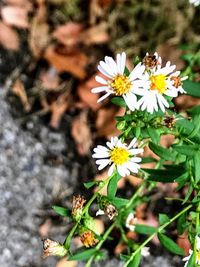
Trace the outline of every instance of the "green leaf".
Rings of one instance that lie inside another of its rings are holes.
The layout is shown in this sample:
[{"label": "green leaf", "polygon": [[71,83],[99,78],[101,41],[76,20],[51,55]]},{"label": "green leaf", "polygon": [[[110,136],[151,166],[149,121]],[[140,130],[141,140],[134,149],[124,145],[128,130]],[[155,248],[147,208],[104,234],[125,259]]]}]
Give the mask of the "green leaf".
[{"label": "green leaf", "polygon": [[194,163],[194,171],[195,181],[197,184],[200,180],[200,151],[199,151],[194,155],[193,159]]},{"label": "green leaf", "polygon": [[196,106],[194,106],[194,107],[186,111],[192,116],[200,114],[200,105]]},{"label": "green leaf", "polygon": [[184,200],[182,204],[185,204],[188,200],[193,191],[193,185],[191,184],[190,183],[189,188],[186,195]]},{"label": "green leaf", "polygon": [[109,203],[110,201],[117,209],[121,208],[126,205],[129,201],[128,199],[120,198],[116,197],[112,198],[114,197],[109,198],[108,196]]},{"label": "green leaf", "polygon": [[175,154],[174,151],[171,150],[173,149],[168,148],[164,148],[161,146],[155,144],[151,142],[150,142],[149,146],[151,150],[161,158],[166,160],[175,161],[176,152]]},{"label": "green leaf", "polygon": [[107,195],[110,199],[111,198],[115,197],[117,190],[117,184],[121,177],[117,172],[111,179],[108,184],[107,191]]},{"label": "green leaf", "polygon": [[148,174],[148,175],[147,179],[151,181],[157,181],[165,183],[172,182],[174,182],[179,176],[184,175],[182,174],[186,171],[183,169],[159,169],[161,170],[153,169],[143,169],[145,168],[141,169]]},{"label": "green leaf", "polygon": [[139,251],[135,256],[131,262],[129,263],[127,267],[138,267],[140,263],[141,259],[141,251]]},{"label": "green leaf", "polygon": [[148,163],[152,162],[156,162],[158,161],[154,158],[150,157],[144,157],[146,158],[142,158],[142,163]]},{"label": "green leaf", "polygon": [[130,257],[129,255],[120,254],[120,259],[123,261],[128,261]]},{"label": "green leaf", "polygon": [[125,66],[124,74],[127,76],[131,75],[130,74],[130,73],[129,69]]},{"label": "green leaf", "polygon": [[96,181],[90,181],[92,182],[87,182],[83,183],[85,188],[89,189],[90,188],[99,183],[99,180],[98,182]]},{"label": "green leaf", "polygon": [[184,90],[188,93],[186,94],[196,97],[200,97],[200,83],[196,82],[193,82],[189,80],[187,80],[183,82],[183,86]]},{"label": "green leaf", "polygon": [[186,212],[184,213],[178,218],[177,225],[178,234],[180,235],[183,234],[187,227],[187,214]]},{"label": "green leaf", "polygon": [[135,232],[139,233],[140,234],[150,235],[156,232],[157,230],[157,228],[152,226],[149,226],[141,224],[136,224],[135,227]]},{"label": "green leaf", "polygon": [[193,252],[192,255],[191,255],[187,264],[186,267],[194,267],[195,265],[195,256]]},{"label": "green leaf", "polygon": [[112,103],[118,106],[122,107],[126,107],[127,106],[126,103],[122,97],[113,97],[111,100]]},{"label": "green leaf", "polygon": [[66,208],[65,208],[58,206],[55,205],[53,206],[52,207],[56,213],[62,216],[66,217],[70,217],[71,215],[71,211]]},{"label": "green leaf", "polygon": [[161,244],[168,250],[172,253],[177,254],[182,256],[183,254],[184,256],[184,252],[172,239],[165,235],[164,234],[158,233],[158,237]]},{"label": "green leaf", "polygon": [[77,253],[68,258],[69,261],[74,261],[72,260],[81,261],[88,260],[90,257],[97,253],[97,250],[94,248],[90,248],[92,249],[88,249]]},{"label": "green leaf", "polygon": [[162,225],[170,221],[170,218],[165,214],[159,214],[159,221],[160,225]]},{"label": "green leaf", "polygon": [[153,143],[157,144],[158,142],[159,144],[160,139],[160,135],[157,130],[157,129],[150,127],[149,128],[148,126],[147,131]]},{"label": "green leaf", "polygon": [[199,149],[199,146],[197,145],[186,145],[176,146],[178,145],[174,146],[176,145],[173,146],[174,150],[175,150],[179,153],[187,156],[194,156]]}]

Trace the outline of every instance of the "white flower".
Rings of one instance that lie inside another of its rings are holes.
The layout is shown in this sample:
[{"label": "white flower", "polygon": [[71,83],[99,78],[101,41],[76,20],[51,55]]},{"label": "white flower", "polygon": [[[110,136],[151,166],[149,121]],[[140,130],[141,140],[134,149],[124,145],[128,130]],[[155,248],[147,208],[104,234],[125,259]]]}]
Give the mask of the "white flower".
[{"label": "white flower", "polygon": [[[196,239],[196,264],[199,265],[200,265],[200,237],[197,236]],[[184,267],[187,267],[188,262],[190,259],[190,258],[193,254],[193,250],[190,249],[189,251],[189,255],[188,256],[183,258],[183,261],[185,261],[185,263]]]},{"label": "white flower", "polygon": [[141,162],[141,158],[135,156],[136,154],[144,152],[142,148],[134,148],[136,145],[137,140],[135,137],[128,146],[124,143],[117,137],[112,137],[110,142],[106,143],[107,147],[105,146],[99,145],[95,148],[94,149],[94,154],[91,156],[99,160],[96,160],[96,164],[99,165],[98,169],[101,170],[107,166],[107,165],[111,165],[109,169],[108,174],[109,176],[113,173],[116,168],[118,172],[122,177],[123,177],[130,174],[130,172],[137,173],[140,167],[137,163]]},{"label": "white flower", "polygon": [[141,255],[145,257],[148,257],[150,255],[149,248],[150,247],[143,247],[141,250]]},{"label": "white flower", "polygon": [[[151,69],[147,69],[143,76],[144,83],[143,89],[135,89],[134,92],[142,97],[140,99],[138,102],[138,106],[143,110],[147,110],[147,112],[152,113],[160,108],[165,113],[165,108],[169,108],[169,104],[165,98],[164,95],[171,97],[176,97],[180,91],[182,94],[184,91],[181,85],[181,81],[187,77],[181,79],[177,76],[181,73],[179,72],[173,72],[177,66],[173,65],[168,61],[164,67],[161,66],[162,60],[155,52],[156,59],[160,63],[155,65],[155,67]],[[148,87],[146,86],[148,82]]]},{"label": "white flower", "polygon": [[132,70],[129,76],[124,73],[125,69],[126,60],[126,56],[125,52],[121,53],[122,54],[117,54],[116,61],[111,57],[106,56],[104,61],[100,61],[98,66],[98,70],[108,79],[103,78],[99,76],[96,76],[96,81],[103,85],[92,89],[92,92],[95,93],[105,92],[105,95],[98,99],[98,103],[107,97],[112,94],[123,97],[126,103],[130,110],[134,111],[137,107],[137,98],[133,90],[145,86],[146,81],[142,80],[142,75],[146,67],[140,63]]},{"label": "white flower", "polygon": [[199,6],[200,4],[200,0],[189,0],[189,3],[194,5],[195,6]]},{"label": "white flower", "polygon": [[105,214],[104,210],[99,209],[96,213],[96,216],[103,215]]},{"label": "white flower", "polygon": [[129,214],[126,220],[126,226],[130,231],[134,231],[135,229],[135,225],[137,221],[137,219],[138,218],[134,217],[134,213],[133,212]]},{"label": "white flower", "polygon": [[188,80],[188,76],[180,77],[179,78],[180,72],[181,71],[177,71],[175,72],[171,75],[170,76],[170,80],[172,80],[174,82],[173,85],[177,90],[177,91],[181,93],[185,93],[187,92],[183,89],[182,85],[182,81],[186,80],[187,78]]}]

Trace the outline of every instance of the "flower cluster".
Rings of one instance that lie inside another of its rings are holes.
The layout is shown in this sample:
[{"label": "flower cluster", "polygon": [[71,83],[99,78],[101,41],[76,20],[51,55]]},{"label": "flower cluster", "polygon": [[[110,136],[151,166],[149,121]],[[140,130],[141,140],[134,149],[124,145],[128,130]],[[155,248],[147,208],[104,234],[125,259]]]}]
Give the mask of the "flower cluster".
[{"label": "flower cluster", "polygon": [[126,55],[124,52],[121,54],[117,54],[116,61],[111,57],[106,56],[104,61],[99,62],[98,69],[105,77],[96,76],[96,80],[102,85],[92,89],[92,93],[99,93],[106,92],[103,96],[99,98],[98,103],[112,94],[123,97],[126,104],[131,111],[138,110],[145,110],[151,114],[160,109],[164,112],[166,108],[169,108],[169,103],[166,97],[175,98],[179,93],[186,93],[182,87],[182,81],[188,78],[187,76],[180,78],[180,72],[175,70],[176,66],[172,64],[168,61],[165,66],[162,66],[162,58],[156,53],[153,55],[149,55],[148,52],[142,62],[138,63],[128,76],[125,72],[126,68]]}]

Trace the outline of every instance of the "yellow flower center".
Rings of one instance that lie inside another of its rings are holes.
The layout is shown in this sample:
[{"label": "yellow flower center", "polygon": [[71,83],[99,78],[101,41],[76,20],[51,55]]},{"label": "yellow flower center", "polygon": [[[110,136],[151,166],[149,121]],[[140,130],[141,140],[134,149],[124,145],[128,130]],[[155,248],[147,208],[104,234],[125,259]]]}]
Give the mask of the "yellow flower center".
[{"label": "yellow flower center", "polygon": [[200,264],[200,251],[196,251],[196,260],[197,264]]},{"label": "yellow flower center", "polygon": [[150,86],[151,90],[158,90],[159,92],[159,93],[163,94],[165,92],[166,88],[166,76],[162,74],[158,74],[160,75],[155,75],[150,77],[151,84]]},{"label": "yellow flower center", "polygon": [[127,76],[125,75],[117,75],[112,81],[110,85],[111,85],[111,86],[114,90],[116,95],[120,95],[120,96],[128,92],[129,92],[129,91],[131,87],[131,82]]},{"label": "yellow flower center", "polygon": [[130,155],[128,151],[124,148],[119,147],[115,147],[110,153],[110,157],[111,161],[115,163],[117,165],[121,165],[125,163],[129,160],[129,155]]}]

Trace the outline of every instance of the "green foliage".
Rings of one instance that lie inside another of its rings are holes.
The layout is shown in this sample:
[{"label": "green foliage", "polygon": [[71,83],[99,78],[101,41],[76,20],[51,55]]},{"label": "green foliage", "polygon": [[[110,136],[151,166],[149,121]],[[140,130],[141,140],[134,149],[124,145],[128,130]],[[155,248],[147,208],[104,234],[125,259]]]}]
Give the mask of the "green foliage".
[{"label": "green foliage", "polygon": [[56,213],[64,217],[70,217],[71,215],[70,209],[69,211],[67,208],[65,208],[58,206],[55,205],[53,206],[52,207]]},{"label": "green foliage", "polygon": [[183,256],[184,254],[183,250],[171,239],[167,236],[163,234],[159,233],[158,232],[158,237],[161,244],[168,250],[172,253],[177,254]]}]

